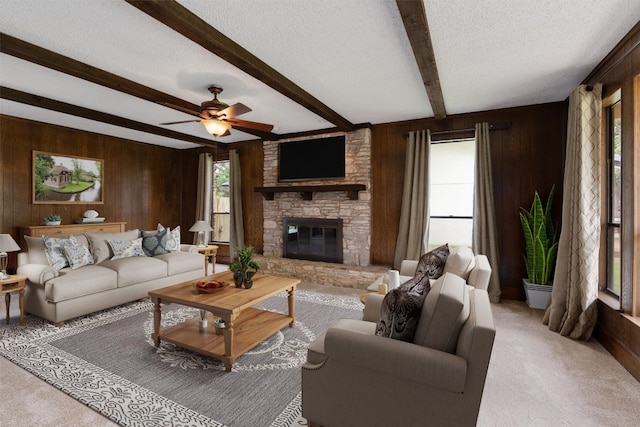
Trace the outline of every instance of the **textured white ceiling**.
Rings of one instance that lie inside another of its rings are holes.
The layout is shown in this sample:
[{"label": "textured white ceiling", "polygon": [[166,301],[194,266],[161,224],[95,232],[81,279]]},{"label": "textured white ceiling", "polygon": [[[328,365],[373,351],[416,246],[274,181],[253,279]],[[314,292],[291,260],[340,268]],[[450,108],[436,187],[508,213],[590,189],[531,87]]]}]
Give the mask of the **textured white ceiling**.
[{"label": "textured white ceiling", "polygon": [[[352,123],[385,123],[433,116],[395,1],[385,0],[243,0],[179,0],[179,3],[287,77]],[[640,19],[640,0],[511,0],[424,0],[447,112],[454,114],[563,100]],[[254,110],[240,118],[274,124],[276,134],[331,128],[331,124],[126,3],[112,0],[79,1],[75,0],[0,0],[0,31],[74,59],[197,104],[212,97],[206,88],[214,83],[225,88],[220,99],[230,104],[242,102]],[[0,55],[0,85],[153,125],[166,121],[189,120],[192,116],[5,55]],[[0,99],[0,113],[8,114],[175,148],[190,148],[195,144],[50,112]],[[197,122],[166,127],[193,136],[211,138]],[[230,136],[217,139],[226,142],[255,139],[250,135],[234,130]]]}]

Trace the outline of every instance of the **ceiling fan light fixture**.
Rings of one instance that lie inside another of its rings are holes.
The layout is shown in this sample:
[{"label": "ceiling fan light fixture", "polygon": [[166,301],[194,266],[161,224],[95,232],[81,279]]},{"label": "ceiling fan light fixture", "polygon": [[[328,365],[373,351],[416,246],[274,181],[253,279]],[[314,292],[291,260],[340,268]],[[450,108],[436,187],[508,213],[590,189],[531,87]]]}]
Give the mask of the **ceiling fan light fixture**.
[{"label": "ceiling fan light fixture", "polygon": [[209,134],[217,136],[221,136],[225,134],[232,126],[228,123],[220,120],[214,119],[208,119],[200,121],[203,125]]}]

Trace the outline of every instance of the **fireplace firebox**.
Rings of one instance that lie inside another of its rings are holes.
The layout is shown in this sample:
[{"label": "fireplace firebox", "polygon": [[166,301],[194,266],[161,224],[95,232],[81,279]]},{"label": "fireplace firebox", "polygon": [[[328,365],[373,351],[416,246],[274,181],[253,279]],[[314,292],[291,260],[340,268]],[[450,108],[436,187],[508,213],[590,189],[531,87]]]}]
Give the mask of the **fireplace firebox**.
[{"label": "fireplace firebox", "polygon": [[284,246],[283,251],[283,256],[289,258],[338,263],[343,263],[342,232],[342,219],[297,218],[284,218],[283,237]]}]

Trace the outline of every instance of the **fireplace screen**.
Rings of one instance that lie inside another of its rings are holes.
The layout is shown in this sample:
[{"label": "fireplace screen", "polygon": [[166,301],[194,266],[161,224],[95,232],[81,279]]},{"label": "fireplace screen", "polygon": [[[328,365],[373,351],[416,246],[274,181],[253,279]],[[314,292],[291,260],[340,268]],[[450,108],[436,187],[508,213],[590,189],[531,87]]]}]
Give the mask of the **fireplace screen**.
[{"label": "fireplace screen", "polygon": [[289,218],[284,218],[284,257],[290,258],[329,262],[339,263],[343,263],[342,240],[342,219]]}]

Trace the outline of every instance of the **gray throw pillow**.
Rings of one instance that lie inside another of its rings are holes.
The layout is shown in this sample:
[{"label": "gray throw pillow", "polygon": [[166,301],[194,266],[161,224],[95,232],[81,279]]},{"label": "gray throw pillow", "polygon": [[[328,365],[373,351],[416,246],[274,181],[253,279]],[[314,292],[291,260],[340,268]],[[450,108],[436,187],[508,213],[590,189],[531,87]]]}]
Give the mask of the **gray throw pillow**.
[{"label": "gray throw pillow", "polygon": [[165,228],[163,231],[153,232],[142,231],[142,247],[145,255],[151,257],[168,253],[166,246],[168,238],[168,229]]}]

